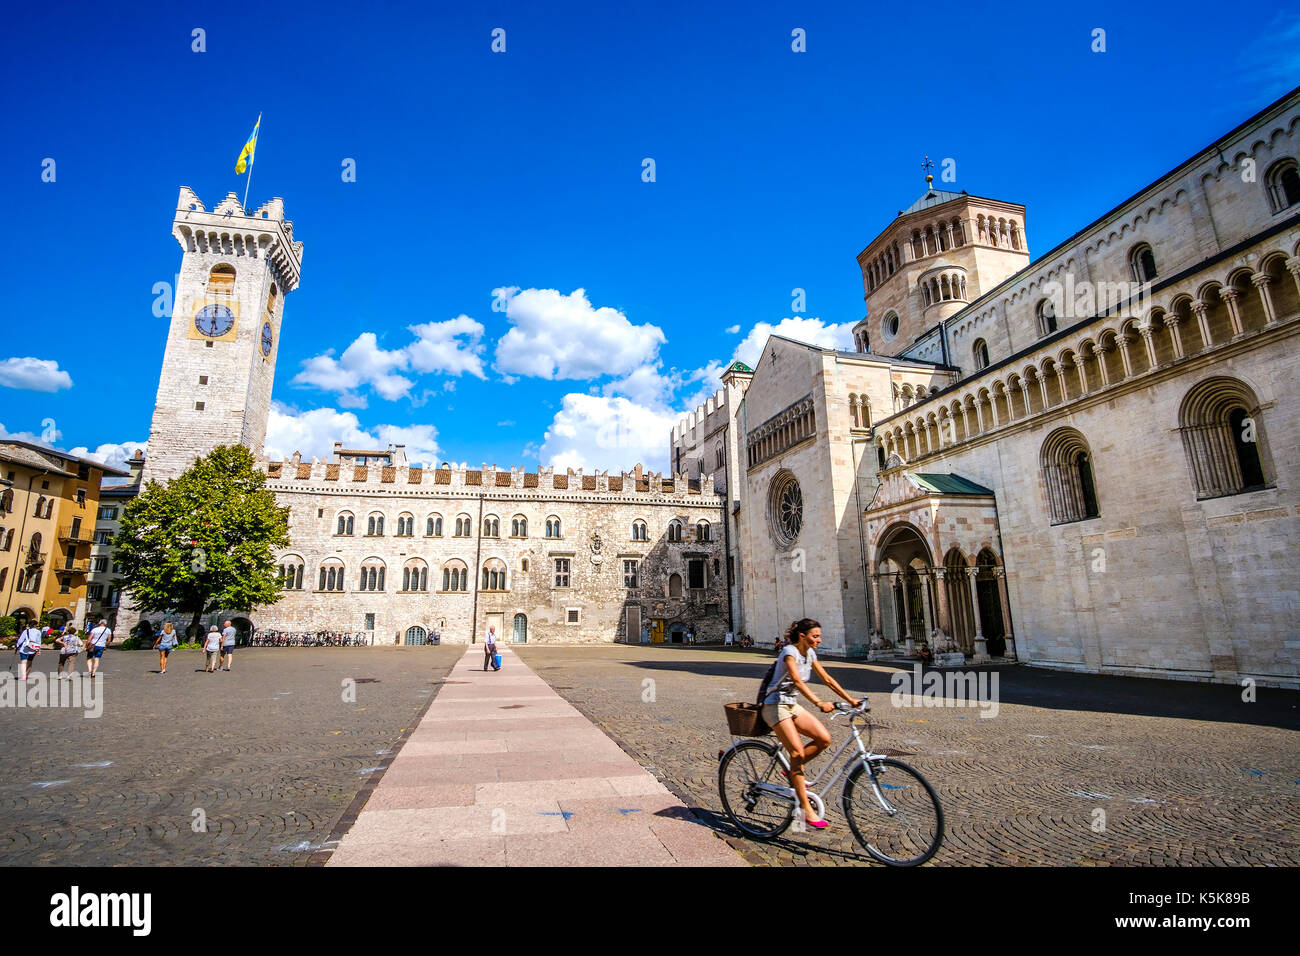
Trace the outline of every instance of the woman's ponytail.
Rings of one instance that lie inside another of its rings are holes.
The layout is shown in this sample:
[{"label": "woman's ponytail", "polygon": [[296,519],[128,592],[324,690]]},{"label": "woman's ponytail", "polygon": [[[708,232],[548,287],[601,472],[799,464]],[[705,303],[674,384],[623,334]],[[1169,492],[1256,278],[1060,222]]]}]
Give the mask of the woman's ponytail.
[{"label": "woman's ponytail", "polygon": [[820,623],[814,620],[805,618],[791,623],[784,633],[783,642],[787,645],[795,643],[799,637],[811,631],[812,629],[821,627]]}]

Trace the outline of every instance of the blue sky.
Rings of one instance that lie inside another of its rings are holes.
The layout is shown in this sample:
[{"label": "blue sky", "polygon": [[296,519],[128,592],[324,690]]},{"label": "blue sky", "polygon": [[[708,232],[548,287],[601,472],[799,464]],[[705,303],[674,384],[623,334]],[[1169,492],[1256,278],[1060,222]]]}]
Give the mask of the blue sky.
[{"label": "blue sky", "polygon": [[[636,5],[323,3],[259,4],[25,5],[10,12],[0,46],[8,219],[0,244],[10,308],[0,349],[0,431],[114,456],[147,438],[166,329],[152,313],[154,283],[172,280],[181,256],[169,230],[179,186],[189,185],[209,207],[245,185],[233,163],[259,111],[264,114],[249,206],[279,195],[305,248],[302,284],[286,301],[268,451],[325,455],[334,439],[405,442],[417,460],[665,468],[670,423],[716,386],[717,369],[754,353],[770,329],[848,347],[848,328],[865,314],[855,255],[924,189],[920,161],[954,159],[957,180],[940,186],[1025,204],[1030,252],[1043,253],[1300,82],[1300,15],[1229,16],[1210,3],[1031,6],[764,3]],[[806,313],[791,311],[794,288],[806,290]],[[794,29],[806,31],[806,53],[791,50]],[[505,53],[490,50],[495,28],[505,29]],[[1105,29],[1105,53],[1091,51],[1095,28]],[[44,159],[55,159],[55,182],[41,181]],[[356,161],[356,182],[343,182],[344,160]],[[193,29],[204,29],[205,52],[193,51]],[[643,182],[644,159],[655,161],[655,182]]]}]

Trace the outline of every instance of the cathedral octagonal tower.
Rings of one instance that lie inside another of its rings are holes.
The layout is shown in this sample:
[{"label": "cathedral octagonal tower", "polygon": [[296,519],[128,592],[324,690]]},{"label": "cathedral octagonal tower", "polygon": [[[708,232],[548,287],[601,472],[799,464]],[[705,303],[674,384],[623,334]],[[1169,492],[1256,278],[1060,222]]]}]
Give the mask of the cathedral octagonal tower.
[{"label": "cathedral octagonal tower", "polygon": [[910,346],[918,336],[960,310],[1030,263],[1024,227],[1025,206],[930,188],[858,255],[869,314],[854,330],[858,350],[896,356]]},{"label": "cathedral octagonal tower", "polygon": [[275,198],[249,214],[232,191],[213,211],[207,211],[192,190],[182,186],[172,230],[183,253],[148,444],[144,478],[166,481],[182,472],[198,457],[220,444],[243,444],[259,457],[263,452],[285,296],[299,284],[303,244],[294,240],[292,222],[285,220],[282,200]]}]

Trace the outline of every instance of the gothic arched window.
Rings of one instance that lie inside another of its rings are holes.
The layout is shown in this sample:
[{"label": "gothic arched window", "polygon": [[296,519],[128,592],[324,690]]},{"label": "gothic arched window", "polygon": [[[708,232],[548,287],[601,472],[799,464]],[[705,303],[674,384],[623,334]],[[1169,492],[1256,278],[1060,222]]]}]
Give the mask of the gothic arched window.
[{"label": "gothic arched window", "polygon": [[1272,471],[1262,427],[1260,406],[1252,391],[1241,381],[1218,376],[1201,383],[1188,392],[1180,409],[1179,424],[1190,465],[1198,500],[1254,491],[1272,486]]},{"label": "gothic arched window", "polygon": [[1142,243],[1132,249],[1129,256],[1131,272],[1136,283],[1142,284],[1157,278],[1157,271],[1155,259],[1151,246],[1146,243]]},{"label": "gothic arched window", "polygon": [[1270,200],[1275,213],[1300,204],[1300,170],[1295,159],[1285,159],[1273,165],[1266,176]]},{"label": "gothic arched window", "polygon": [[1045,440],[1040,455],[1052,524],[1059,524],[1099,517],[1099,509],[1090,450],[1082,434],[1072,428],[1062,428],[1055,431]]},{"label": "gothic arched window", "polygon": [[1049,298],[1039,302],[1036,310],[1040,336],[1047,336],[1057,331],[1057,319],[1055,307]]}]

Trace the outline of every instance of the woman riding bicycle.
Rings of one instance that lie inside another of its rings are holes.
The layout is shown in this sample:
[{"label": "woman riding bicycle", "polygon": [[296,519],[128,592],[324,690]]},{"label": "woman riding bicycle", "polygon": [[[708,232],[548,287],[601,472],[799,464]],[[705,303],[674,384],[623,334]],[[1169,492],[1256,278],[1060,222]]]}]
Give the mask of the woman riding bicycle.
[{"label": "woman riding bicycle", "polygon": [[[784,636],[784,643],[763,704],[762,717],[773,730],[790,755],[790,777],[807,825],[816,829],[825,829],[829,824],[816,817],[806,792],[804,766],[831,744],[830,732],[818,719],[798,705],[795,690],[802,694],[823,713],[831,712],[835,705],[816,699],[806,683],[814,672],[825,685],[856,708],[861,700],[852,698],[825,670],[817,660],[816,649],[821,643],[821,626],[816,620],[802,619],[791,624]],[[811,743],[803,744],[800,736],[811,738]]]}]

